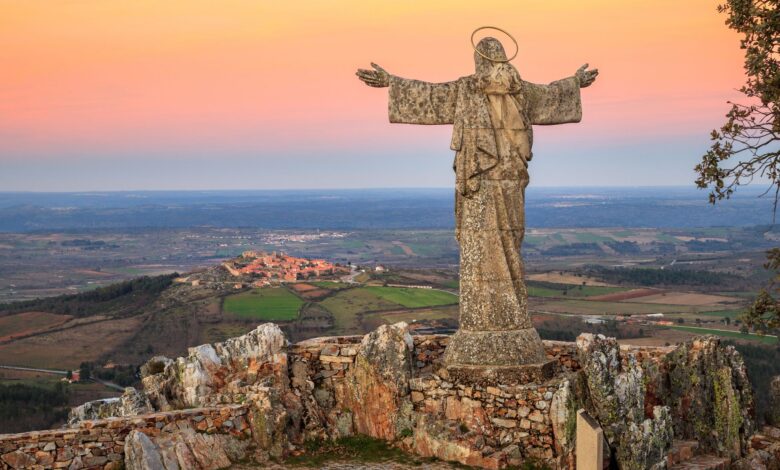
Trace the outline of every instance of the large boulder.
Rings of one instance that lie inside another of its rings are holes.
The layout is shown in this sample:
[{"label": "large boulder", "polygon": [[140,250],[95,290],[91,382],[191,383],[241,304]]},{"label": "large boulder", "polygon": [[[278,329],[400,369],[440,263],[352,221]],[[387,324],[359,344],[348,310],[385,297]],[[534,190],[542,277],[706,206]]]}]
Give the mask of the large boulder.
[{"label": "large boulder", "polygon": [[347,406],[353,412],[353,420],[356,432],[380,439],[394,440],[401,432],[412,428],[412,404],[409,397],[412,368],[411,352],[413,348],[413,341],[407,324],[402,322],[392,325],[383,325],[365,336],[360,344],[354,365],[347,374],[345,382],[348,390],[346,394]]},{"label": "large boulder", "polygon": [[702,450],[736,458],[743,454],[748,445],[747,440],[754,430],[752,387],[748,379],[745,364],[740,354],[731,346],[724,347],[716,337],[708,336],[688,341],[663,357],[655,377],[650,377],[647,381],[652,390],[650,397],[657,403],[662,403],[670,407],[676,437],[680,439],[697,439]]}]

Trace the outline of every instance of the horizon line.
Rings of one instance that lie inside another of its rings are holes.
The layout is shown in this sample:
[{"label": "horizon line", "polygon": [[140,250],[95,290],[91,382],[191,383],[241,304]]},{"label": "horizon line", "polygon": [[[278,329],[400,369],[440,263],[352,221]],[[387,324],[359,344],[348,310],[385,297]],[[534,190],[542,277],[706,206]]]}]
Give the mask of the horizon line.
[{"label": "horizon line", "polygon": [[[34,190],[0,190],[0,194],[68,194],[91,193],[145,193],[200,192],[281,192],[304,191],[371,191],[394,190],[455,190],[454,186],[388,186],[384,187],[355,187],[333,188],[232,188],[228,189],[222,188],[196,189],[85,189],[63,190],[48,190],[44,191]],[[692,185],[671,185],[612,185],[608,186],[598,185],[581,185],[572,186],[562,185],[558,186],[553,185],[530,186],[526,189],[580,189],[584,190],[613,189],[654,189],[658,188],[671,189],[687,189],[705,191],[709,188],[699,188]],[[753,189],[763,191],[767,189],[757,186],[745,186],[738,189],[748,190]]]}]

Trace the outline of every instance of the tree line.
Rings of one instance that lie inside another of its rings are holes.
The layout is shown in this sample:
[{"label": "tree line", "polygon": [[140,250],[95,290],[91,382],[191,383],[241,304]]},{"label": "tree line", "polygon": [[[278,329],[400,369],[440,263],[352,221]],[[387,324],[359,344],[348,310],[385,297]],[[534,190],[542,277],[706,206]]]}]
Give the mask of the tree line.
[{"label": "tree line", "polygon": [[148,302],[151,298],[156,296],[172,284],[174,278],[179,277],[178,273],[153,276],[145,276],[101,287],[85,292],[16,302],[5,304],[0,304],[0,314],[11,314],[32,311],[43,311],[51,313],[82,317],[104,313],[113,307],[140,302]]}]

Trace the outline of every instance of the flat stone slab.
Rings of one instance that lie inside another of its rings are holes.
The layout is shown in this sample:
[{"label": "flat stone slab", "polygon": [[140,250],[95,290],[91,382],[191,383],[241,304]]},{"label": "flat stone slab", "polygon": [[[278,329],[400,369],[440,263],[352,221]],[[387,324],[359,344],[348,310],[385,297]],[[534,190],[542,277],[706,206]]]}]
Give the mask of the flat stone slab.
[{"label": "flat stone slab", "polygon": [[553,378],[558,373],[558,362],[556,358],[539,363],[522,365],[502,366],[451,365],[446,367],[451,379],[457,382],[485,385],[492,384],[511,385],[531,383],[543,383]]}]

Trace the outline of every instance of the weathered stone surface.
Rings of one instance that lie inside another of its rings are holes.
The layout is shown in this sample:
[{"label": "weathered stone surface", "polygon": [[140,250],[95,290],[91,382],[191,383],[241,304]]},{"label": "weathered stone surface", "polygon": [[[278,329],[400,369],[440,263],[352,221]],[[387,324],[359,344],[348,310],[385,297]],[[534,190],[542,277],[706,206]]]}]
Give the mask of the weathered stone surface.
[{"label": "weathered stone surface", "polygon": [[426,417],[421,417],[415,430],[412,446],[412,450],[418,455],[425,457],[434,457],[443,461],[458,462],[462,464],[484,468],[495,469],[500,468],[506,461],[504,456],[484,456],[482,451],[476,447],[473,443],[442,423],[435,421],[431,421]]},{"label": "weathered stone surface", "polygon": [[127,470],[176,470],[193,469],[212,470],[229,467],[232,463],[246,458],[249,441],[245,440],[240,440],[228,435],[213,435],[195,432],[192,428],[185,426],[174,433],[164,434],[151,438],[139,431],[132,431],[128,436],[125,442],[125,458],[124,462]]},{"label": "weathered stone surface", "polygon": [[346,381],[348,385],[347,398],[348,406],[353,412],[356,432],[373,437],[392,440],[403,430],[411,428],[411,412],[412,408],[409,384],[412,372],[411,352],[413,348],[413,341],[406,323],[399,323],[392,325],[383,325],[362,340],[352,368],[347,372]]},{"label": "weathered stone surface", "polygon": [[0,459],[13,469],[20,469],[29,468],[36,463],[35,458],[28,454],[18,451],[14,451],[2,455]]},{"label": "weathered stone surface", "polygon": [[573,449],[575,434],[577,414],[577,406],[576,399],[573,395],[572,387],[569,380],[564,380],[561,385],[555,392],[551,400],[550,411],[550,418],[557,451],[559,455],[568,455]]},{"label": "weathered stone surface", "polygon": [[202,345],[188,349],[188,356],[178,358],[174,361],[156,356],[143,367],[143,382],[150,401],[156,409],[163,410],[202,406],[224,401],[221,394],[245,394],[244,388],[263,381],[285,387],[288,379],[286,350],[288,342],[276,324],[267,323],[246,334],[221,343]]},{"label": "weathered stone surface", "polygon": [[[446,370],[455,379],[465,383],[476,384],[505,384],[542,383],[552,378],[557,370],[558,363],[555,359],[548,360],[544,359],[537,363],[530,364],[497,366],[463,365],[448,365]],[[460,341],[459,346],[465,343]]]},{"label": "weathered stone surface", "polygon": [[577,339],[584,380],[584,403],[589,414],[598,421],[621,469],[655,469],[665,468],[667,452],[670,448],[673,435],[668,407],[654,407],[651,418],[645,419],[645,389],[643,369],[638,364],[633,353],[628,355],[625,368],[622,363],[618,342],[613,338],[607,338],[602,335],[582,334]]},{"label": "weathered stone surface", "polygon": [[122,397],[91,401],[71,409],[68,418],[68,425],[72,426],[81,421],[106,418],[110,417],[131,416],[151,412],[153,408],[145,394],[132,387],[126,387]]},{"label": "weathered stone surface", "polygon": [[718,337],[699,337],[684,343],[663,358],[653,376],[648,379],[650,401],[669,404],[674,424],[674,430],[676,438],[698,440],[702,449],[737,458],[747,447],[747,438],[753,431],[754,427],[752,390],[743,360],[737,351],[731,346],[722,346]]},{"label": "weathered stone surface", "polygon": [[129,470],[166,470],[161,457],[156,447],[146,434],[138,431],[132,431],[126,439],[124,448],[125,454],[125,467]]}]

